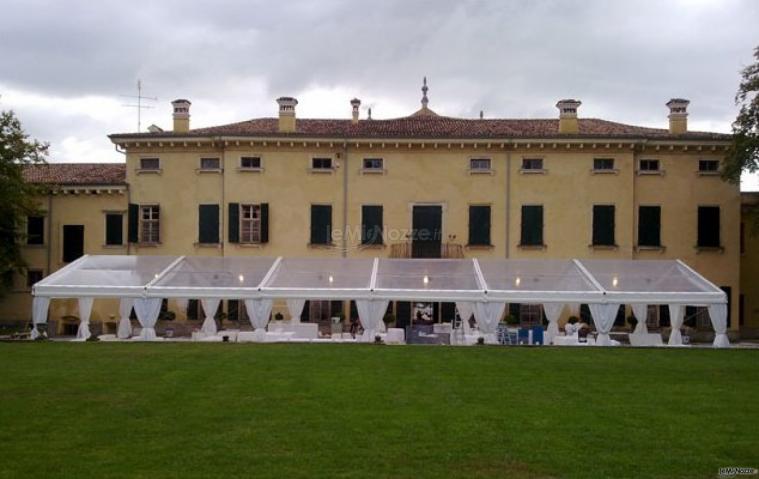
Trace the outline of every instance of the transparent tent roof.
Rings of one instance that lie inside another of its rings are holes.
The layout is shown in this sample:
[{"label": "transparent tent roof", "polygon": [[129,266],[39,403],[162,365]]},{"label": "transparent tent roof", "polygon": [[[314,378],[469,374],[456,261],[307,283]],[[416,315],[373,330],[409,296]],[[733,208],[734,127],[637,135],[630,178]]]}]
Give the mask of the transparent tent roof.
[{"label": "transparent tent roof", "polygon": [[376,298],[400,300],[478,301],[493,300],[508,302],[595,302],[664,304],[677,303],[698,305],[726,302],[726,295],[719,289],[680,260],[543,260],[521,259],[390,259],[219,257],[125,256],[84,256],[36,284],[32,290],[35,295],[53,297],[107,297],[134,296],[199,298],[252,298],[357,299]]}]

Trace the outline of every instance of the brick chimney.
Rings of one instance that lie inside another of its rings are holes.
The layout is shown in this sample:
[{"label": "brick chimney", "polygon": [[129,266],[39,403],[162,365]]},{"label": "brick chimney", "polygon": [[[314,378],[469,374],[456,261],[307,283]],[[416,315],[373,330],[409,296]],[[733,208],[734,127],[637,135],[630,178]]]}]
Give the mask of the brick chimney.
[{"label": "brick chimney", "polygon": [[687,132],[687,116],[688,118],[687,108],[690,102],[686,99],[678,98],[674,98],[669,100],[666,104],[669,108],[670,112],[668,116],[669,120],[669,132],[672,134],[682,134]]},{"label": "brick chimney", "polygon": [[281,97],[276,100],[279,106],[279,132],[296,132],[296,123],[295,108],[298,102],[295,98],[289,97]]},{"label": "brick chimney", "polygon": [[188,132],[190,128],[190,111],[191,101],[184,99],[177,99],[171,102],[173,109],[173,132]]},{"label": "brick chimney", "polygon": [[350,103],[352,107],[352,124],[357,124],[359,120],[359,108],[361,104],[361,103],[360,99],[356,98],[355,98],[350,101]]},{"label": "brick chimney", "polygon": [[558,101],[556,105],[560,112],[559,119],[559,134],[574,134],[579,133],[579,129],[577,115],[577,110],[581,104],[581,101],[572,99],[564,99]]}]

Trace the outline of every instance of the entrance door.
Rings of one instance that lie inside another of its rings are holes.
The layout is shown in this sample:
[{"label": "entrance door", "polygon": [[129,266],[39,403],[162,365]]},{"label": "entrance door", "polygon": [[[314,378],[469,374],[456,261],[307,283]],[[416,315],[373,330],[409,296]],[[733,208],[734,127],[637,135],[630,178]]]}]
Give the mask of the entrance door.
[{"label": "entrance door", "polygon": [[412,222],[412,257],[417,258],[439,258],[441,255],[442,229],[442,207],[438,205],[418,205],[413,207]]},{"label": "entrance door", "polygon": [[84,253],[84,225],[63,225],[63,262],[71,262],[81,257]]}]

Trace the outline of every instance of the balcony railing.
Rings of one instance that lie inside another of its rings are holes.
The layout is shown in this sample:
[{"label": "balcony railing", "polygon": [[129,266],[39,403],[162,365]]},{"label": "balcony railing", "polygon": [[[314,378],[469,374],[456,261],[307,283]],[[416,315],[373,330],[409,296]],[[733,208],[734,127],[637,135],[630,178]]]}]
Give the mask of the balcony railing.
[{"label": "balcony railing", "polygon": [[404,241],[404,242],[394,243],[390,245],[390,258],[464,258],[463,245],[456,243],[444,242],[446,243]]}]

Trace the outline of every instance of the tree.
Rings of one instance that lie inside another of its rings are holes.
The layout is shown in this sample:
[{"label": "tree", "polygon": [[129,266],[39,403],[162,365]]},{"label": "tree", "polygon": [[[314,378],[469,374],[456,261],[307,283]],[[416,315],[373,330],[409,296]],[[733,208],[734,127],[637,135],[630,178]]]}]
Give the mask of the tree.
[{"label": "tree", "polygon": [[25,266],[19,247],[19,240],[23,238],[22,226],[27,215],[38,213],[38,206],[35,197],[39,192],[38,186],[24,182],[23,171],[26,165],[44,163],[47,155],[49,145],[30,138],[24,131],[19,120],[12,111],[0,111],[0,293],[5,292],[11,286],[14,272],[23,273]]},{"label": "tree", "polygon": [[[733,142],[727,156],[722,172],[723,178],[734,183],[739,183],[742,172],[755,173],[759,170],[759,94],[759,47],[755,47],[754,53],[755,63],[744,68],[741,73],[741,81],[735,99],[736,105],[740,105],[740,111],[732,126],[733,132]],[[755,206],[752,212],[753,231],[759,231],[759,206]]]}]

